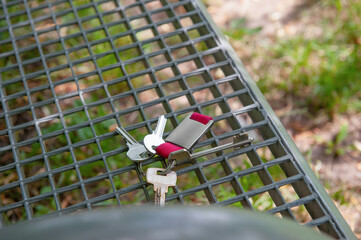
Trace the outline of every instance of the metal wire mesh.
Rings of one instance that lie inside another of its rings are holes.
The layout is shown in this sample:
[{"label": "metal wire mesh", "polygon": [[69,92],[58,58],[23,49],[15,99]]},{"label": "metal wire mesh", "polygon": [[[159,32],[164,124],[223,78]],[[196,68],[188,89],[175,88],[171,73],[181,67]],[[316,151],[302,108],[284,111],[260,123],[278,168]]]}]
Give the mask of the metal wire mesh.
[{"label": "metal wire mesh", "polygon": [[[250,85],[199,6],[197,2],[186,0],[125,1],[119,0],[66,0],[54,1],[46,0],[30,1],[20,0],[8,1],[2,0],[0,7],[0,97],[0,159],[1,224],[5,225],[39,217],[113,206],[128,207],[152,201],[153,190],[143,179],[136,167],[125,155],[127,149],[122,138],[114,132],[115,125],[123,126],[139,141],[154,129],[158,116],[165,114],[169,120],[165,132],[166,137],[189,112],[196,111],[214,117],[215,125],[197,145],[194,151],[198,151],[228,142],[234,134],[247,131],[256,139],[250,147],[235,151],[224,151],[197,159],[189,166],[177,170],[178,183],[167,196],[168,204],[206,205],[213,204],[265,211],[283,217],[287,217],[325,232],[336,238],[346,238],[345,230],[325,201],[326,196],[321,195],[317,190],[282,134],[269,115],[254,88]],[[145,168],[166,163],[160,158],[154,158],[144,164]]]}]

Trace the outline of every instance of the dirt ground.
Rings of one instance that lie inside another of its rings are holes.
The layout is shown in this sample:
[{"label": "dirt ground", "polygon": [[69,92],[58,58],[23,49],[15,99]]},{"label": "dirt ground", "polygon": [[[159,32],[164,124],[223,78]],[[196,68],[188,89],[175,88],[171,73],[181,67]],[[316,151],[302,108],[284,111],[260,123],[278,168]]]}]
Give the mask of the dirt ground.
[{"label": "dirt ground", "polygon": [[[294,104],[295,100],[301,100],[283,96],[281,92],[280,94],[265,95],[272,107],[307,160],[331,196],[336,199],[335,203],[356,235],[361,239],[361,117],[361,113],[337,114],[332,121],[321,113],[315,119]],[[256,81],[259,77],[252,65],[256,63],[249,59],[251,55],[249,48],[255,47],[256,44],[272,44],[277,37],[296,37],[300,33],[304,37],[311,36],[315,37],[322,34],[322,29],[314,23],[312,18],[304,17],[303,11],[317,11],[317,1],[303,0],[278,0],[274,1],[262,0],[213,0],[207,2],[207,8],[216,24],[224,30],[233,19],[247,18],[246,25],[251,28],[262,27],[258,35],[259,40],[251,45],[243,44],[233,44],[241,60],[247,59],[244,63],[246,68]],[[339,144],[333,144],[341,128],[347,124],[347,138]],[[334,149],[340,149],[342,154],[337,153]],[[340,194],[344,197],[334,197]],[[307,25],[307,34],[304,30]]]}]

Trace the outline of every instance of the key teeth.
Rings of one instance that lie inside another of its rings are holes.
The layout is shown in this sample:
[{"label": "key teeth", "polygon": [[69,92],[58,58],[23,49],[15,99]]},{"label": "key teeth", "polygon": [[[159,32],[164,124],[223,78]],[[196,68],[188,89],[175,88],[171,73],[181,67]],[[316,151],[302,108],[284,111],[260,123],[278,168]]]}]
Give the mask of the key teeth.
[{"label": "key teeth", "polygon": [[234,144],[242,142],[246,142],[245,144],[237,147],[235,147],[235,150],[247,147],[251,145],[251,144],[254,140],[254,138],[248,135],[250,134],[247,133],[241,133],[235,136],[234,137]]},{"label": "key teeth", "polygon": [[234,140],[234,144],[235,143],[243,141],[248,140],[250,139],[248,133],[242,133],[235,135],[233,139]]}]

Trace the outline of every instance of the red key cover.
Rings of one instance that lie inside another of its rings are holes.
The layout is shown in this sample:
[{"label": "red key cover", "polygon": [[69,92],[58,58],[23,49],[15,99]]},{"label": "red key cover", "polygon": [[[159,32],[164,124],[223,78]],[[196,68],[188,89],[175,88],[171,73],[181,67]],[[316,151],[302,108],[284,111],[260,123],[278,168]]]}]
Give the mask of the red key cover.
[{"label": "red key cover", "polygon": [[196,112],[195,112],[191,115],[190,119],[191,119],[195,121],[199,122],[205,125],[210,121],[212,120],[212,117],[207,116]]},{"label": "red key cover", "polygon": [[178,150],[183,149],[183,148],[179,146],[169,142],[167,142],[160,145],[155,149],[156,153],[164,158],[168,158],[168,157],[170,153]]}]

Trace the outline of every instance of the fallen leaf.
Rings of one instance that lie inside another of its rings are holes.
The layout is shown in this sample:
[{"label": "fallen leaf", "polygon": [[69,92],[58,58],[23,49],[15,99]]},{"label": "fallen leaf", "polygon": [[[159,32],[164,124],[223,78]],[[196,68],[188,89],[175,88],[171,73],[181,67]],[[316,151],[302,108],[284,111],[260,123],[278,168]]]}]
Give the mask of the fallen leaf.
[{"label": "fallen leaf", "polygon": [[109,126],[109,131],[111,132],[115,131],[117,126],[119,126],[117,124],[113,124]]}]

